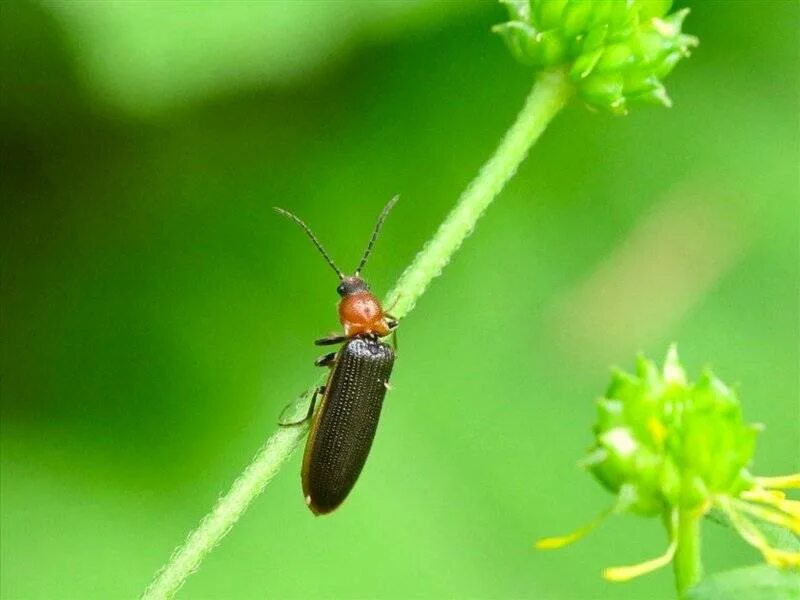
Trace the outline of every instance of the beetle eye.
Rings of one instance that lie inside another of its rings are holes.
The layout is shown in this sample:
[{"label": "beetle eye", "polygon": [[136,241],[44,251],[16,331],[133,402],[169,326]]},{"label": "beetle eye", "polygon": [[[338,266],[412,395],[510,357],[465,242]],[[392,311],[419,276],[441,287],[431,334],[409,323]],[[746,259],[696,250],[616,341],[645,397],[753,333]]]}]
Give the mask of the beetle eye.
[{"label": "beetle eye", "polygon": [[337,293],[340,295],[344,295],[346,291],[344,283],[342,283],[337,286]]}]

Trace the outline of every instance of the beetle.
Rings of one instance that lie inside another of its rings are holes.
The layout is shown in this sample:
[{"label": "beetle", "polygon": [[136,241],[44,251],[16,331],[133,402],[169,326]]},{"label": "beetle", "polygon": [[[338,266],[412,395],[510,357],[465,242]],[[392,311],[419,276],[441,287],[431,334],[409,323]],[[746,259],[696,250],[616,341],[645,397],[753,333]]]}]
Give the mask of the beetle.
[{"label": "beetle", "polygon": [[[317,339],[314,344],[321,346],[342,344],[338,350],[324,355],[315,361],[315,365],[330,368],[326,383],[314,390],[306,417],[294,423],[281,423],[282,426],[296,426],[312,420],[305,448],[301,475],[304,498],[310,510],[316,515],[328,514],[340,506],[355,485],[368,456],[376,431],[384,398],[389,387],[389,380],[395,360],[397,319],[385,312],[361,275],[387,215],[398,200],[396,195],[383,208],[358,266],[353,275],[347,276],[338,268],[311,230],[300,218],[288,211],[275,207],[277,212],[293,221],[303,229],[339,278],[337,292],[341,298],[337,308],[344,333]],[[392,347],[379,339],[391,333],[395,335]],[[319,399],[319,409],[313,411]]]}]

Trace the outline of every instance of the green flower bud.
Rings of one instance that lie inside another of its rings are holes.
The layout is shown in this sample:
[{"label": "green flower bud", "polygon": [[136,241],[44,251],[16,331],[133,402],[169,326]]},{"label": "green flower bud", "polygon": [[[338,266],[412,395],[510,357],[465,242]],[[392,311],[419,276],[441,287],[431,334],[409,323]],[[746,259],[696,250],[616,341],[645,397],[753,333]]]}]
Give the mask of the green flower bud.
[{"label": "green flower bud", "polygon": [[[723,512],[732,526],[746,542],[758,549],[770,564],[780,567],[800,567],[800,552],[778,548],[771,545],[753,518],[771,523],[800,535],[800,502],[787,498],[784,489],[800,489],[800,474],[774,477],[755,477],[749,471],[759,427],[745,423],[736,393],[707,369],[696,383],[688,382],[674,347],[669,350],[663,369],[643,357],[638,358],[635,375],[616,370],[604,397],[597,401],[597,420],[594,426],[595,443],[581,463],[608,489],[618,496],[615,504],[586,525],[568,535],[541,539],[536,543],[539,549],[556,549],[572,543],[588,533],[610,514],[628,511],[644,516],[661,517],[665,523],[670,542],[662,556],[633,565],[605,569],[603,576],[612,581],[624,581],[658,569],[672,561],[679,547],[679,531],[699,533],[699,527],[686,527],[715,507]],[[649,11],[662,11],[667,2],[648,2]],[[650,84],[646,78],[637,83],[645,91]]]},{"label": "green flower bud", "polygon": [[702,507],[712,495],[724,494],[734,496],[752,485],[752,478],[747,470],[754,453],[757,428],[744,422],[737,394],[707,370],[696,383],[688,383],[673,348],[669,354],[663,370],[658,370],[652,361],[642,358],[637,361],[636,375],[615,372],[605,398],[597,402],[598,418],[594,430],[596,443],[583,463],[611,492],[617,493],[626,485],[636,491],[635,498],[628,508],[635,513],[646,515],[660,515],[674,507],[691,510]]},{"label": "green flower bud", "polygon": [[687,8],[667,16],[672,3],[668,0],[501,0],[509,10],[510,20],[492,29],[503,37],[514,57],[524,64],[538,70],[562,67],[567,69],[570,81],[575,85],[578,94],[591,108],[604,109],[616,114],[626,114],[630,102],[645,102],[671,106],[671,102],[661,81],[698,42],[697,38],[681,33],[683,20],[689,12]]}]

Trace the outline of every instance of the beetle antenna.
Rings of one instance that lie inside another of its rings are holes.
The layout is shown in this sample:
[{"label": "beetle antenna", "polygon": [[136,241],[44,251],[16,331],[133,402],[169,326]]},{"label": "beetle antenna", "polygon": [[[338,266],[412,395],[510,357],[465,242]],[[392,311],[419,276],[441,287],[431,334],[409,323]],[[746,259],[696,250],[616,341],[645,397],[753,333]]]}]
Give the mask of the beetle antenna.
[{"label": "beetle antenna", "polygon": [[327,262],[333,269],[340,279],[344,279],[344,275],[339,269],[311,230],[299,217],[288,211],[277,207],[272,207],[275,211],[293,221],[301,227],[309,237]]},{"label": "beetle antenna", "polygon": [[385,219],[390,211],[399,199],[399,195],[395,195],[386,205],[379,216],[366,249],[358,267],[355,272],[355,276],[359,276],[361,271],[365,265],[375,243]]}]

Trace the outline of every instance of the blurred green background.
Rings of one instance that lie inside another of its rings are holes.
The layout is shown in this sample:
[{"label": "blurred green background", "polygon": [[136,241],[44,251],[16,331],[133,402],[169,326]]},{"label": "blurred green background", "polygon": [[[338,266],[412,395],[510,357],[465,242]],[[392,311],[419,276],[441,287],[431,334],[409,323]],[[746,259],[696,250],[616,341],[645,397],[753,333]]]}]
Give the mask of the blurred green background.
[{"label": "blurred green background", "polygon": [[[402,195],[366,272],[376,291],[386,291],[433,231],[512,121],[532,82],[531,73],[514,63],[490,27],[506,16],[493,2],[419,2],[157,3],[4,3],[0,9],[0,150],[2,154],[2,532],[0,592],[3,598],[131,598],[137,594],[270,434],[284,405],[318,377],[312,339],[336,328],[334,276],[299,231],[269,209],[277,204],[306,218],[344,269],[354,267],[379,209],[395,192]],[[760,474],[782,474],[800,468],[799,228],[798,2],[694,2],[685,30],[701,37],[701,46],[666,82],[676,104],[672,110],[641,108],[625,119],[594,114],[575,104],[558,117],[468,242],[402,325],[400,355],[371,458],[353,494],[337,514],[315,520],[303,505],[297,454],[182,591],[185,598],[670,598],[673,584],[668,569],[623,585],[603,582],[600,569],[660,555],[666,543],[658,522],[619,516],[579,544],[553,554],[533,551],[534,538],[566,532],[607,506],[612,498],[575,465],[592,439],[593,399],[605,389],[610,364],[630,367],[639,349],[659,358],[675,340],[692,375],[708,364],[740,390],[747,418],[764,424],[755,467]],[[730,533],[708,523],[703,544],[708,571],[757,562],[760,558]]]}]

